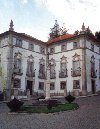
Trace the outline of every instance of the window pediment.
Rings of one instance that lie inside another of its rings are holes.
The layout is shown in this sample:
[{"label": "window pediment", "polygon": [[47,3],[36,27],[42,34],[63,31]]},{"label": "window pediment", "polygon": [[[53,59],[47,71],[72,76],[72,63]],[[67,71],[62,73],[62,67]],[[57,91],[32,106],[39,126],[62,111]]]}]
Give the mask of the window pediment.
[{"label": "window pediment", "polygon": [[80,54],[79,56],[76,52],[75,55],[73,57],[73,61],[77,61],[80,60]]}]

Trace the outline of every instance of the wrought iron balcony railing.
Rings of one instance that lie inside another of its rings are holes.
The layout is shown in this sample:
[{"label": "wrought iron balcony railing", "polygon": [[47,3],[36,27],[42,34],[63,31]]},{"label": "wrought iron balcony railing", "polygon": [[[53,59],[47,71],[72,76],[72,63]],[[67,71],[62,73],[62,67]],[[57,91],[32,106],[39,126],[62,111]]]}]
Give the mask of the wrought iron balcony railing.
[{"label": "wrought iron balcony railing", "polygon": [[97,78],[97,70],[93,70],[92,68],[91,73],[91,77],[93,78]]},{"label": "wrought iron balcony railing", "polygon": [[64,71],[60,71],[59,74],[59,78],[64,78],[68,77],[67,73],[67,69]]},{"label": "wrought iron balcony railing", "polygon": [[71,68],[71,76],[74,77],[81,76],[81,68],[79,67],[78,69],[74,70]]},{"label": "wrought iron balcony railing", "polygon": [[28,72],[27,71],[26,76],[31,77],[35,77],[35,72],[30,73]]}]

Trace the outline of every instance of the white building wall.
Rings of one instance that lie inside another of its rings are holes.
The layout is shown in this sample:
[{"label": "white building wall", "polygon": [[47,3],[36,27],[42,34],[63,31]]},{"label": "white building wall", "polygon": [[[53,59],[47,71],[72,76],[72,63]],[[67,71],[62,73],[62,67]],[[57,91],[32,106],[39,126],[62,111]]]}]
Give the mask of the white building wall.
[{"label": "white building wall", "polygon": [[[100,59],[99,48],[100,47],[95,44],[94,45],[94,53],[91,49],[91,42],[87,41],[86,44],[86,45],[88,49],[86,49],[86,69],[87,83],[87,90],[88,92],[92,92],[91,81],[91,79],[95,80],[96,91],[99,91],[100,90],[100,86],[99,71],[99,61]],[[97,70],[97,78],[91,78],[91,61],[90,63],[91,59],[91,58],[94,54],[95,60],[95,70]]]},{"label": "white building wall", "polygon": [[[14,51],[13,49],[14,54],[20,52],[22,55],[22,70],[23,74],[22,76],[18,76],[17,74],[16,78],[20,78],[21,80],[21,88],[22,90],[26,90],[26,83],[25,79],[27,78],[26,74],[27,70],[27,60],[30,55],[34,56],[33,57],[34,63],[35,77],[33,77],[34,82],[33,83],[33,91],[36,92],[38,91],[39,82],[44,82],[44,83],[45,84],[45,80],[46,79],[40,79],[38,78],[39,72],[39,63],[41,58],[42,60],[42,57],[45,61],[45,72],[46,70],[46,56],[45,54],[41,54],[40,51],[40,45],[38,45],[35,41],[34,46],[34,51],[30,51],[28,48],[28,45],[30,41],[27,41],[23,40],[22,43],[22,48],[16,47],[14,47]],[[14,43],[15,45],[16,43],[16,38],[13,39]],[[45,50],[46,53],[46,47],[44,44]],[[42,92],[44,91],[40,91],[38,92]],[[46,86],[44,85],[44,87]]]},{"label": "white building wall", "polygon": [[[82,49],[73,49],[73,42],[69,42],[65,44],[67,44],[67,51],[63,52],[61,52],[61,44],[58,45],[58,44],[54,46],[52,45],[49,47],[55,47],[55,53],[52,55],[50,55],[50,60],[53,58],[54,59],[56,64],[55,68],[56,74],[56,79],[52,79],[49,81],[54,82],[55,82],[55,91],[50,91],[51,93],[56,92],[60,93],[64,93],[64,90],[61,90],[60,87],[60,82],[62,81],[66,81],[67,83],[66,82],[67,86],[67,92],[72,91],[73,91],[73,80],[79,80],[80,78],[80,92],[82,88],[82,80],[81,76],[76,77],[72,77],[71,74],[71,68],[73,68],[72,63],[73,57],[75,54],[76,52],[79,56],[80,54],[80,68],[82,65],[82,61],[81,63],[82,57]],[[64,78],[59,78],[60,64],[61,59],[63,55],[66,57],[67,57],[67,61],[68,63],[67,62],[68,77]],[[81,42],[83,41],[79,41],[79,43]]]}]

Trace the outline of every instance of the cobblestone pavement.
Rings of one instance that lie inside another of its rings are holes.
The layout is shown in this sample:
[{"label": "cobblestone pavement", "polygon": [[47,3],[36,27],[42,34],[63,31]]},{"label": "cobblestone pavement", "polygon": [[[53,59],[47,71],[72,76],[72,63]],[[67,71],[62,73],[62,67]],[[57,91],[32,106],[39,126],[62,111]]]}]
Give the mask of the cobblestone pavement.
[{"label": "cobblestone pavement", "polygon": [[8,114],[9,110],[6,105],[7,104],[0,104],[0,129],[100,129],[100,96],[91,96],[93,97],[88,97],[80,98],[76,99],[76,101],[79,105],[81,107],[77,110],[71,111],[59,112],[61,113],[46,114],[40,113],[42,114]]}]

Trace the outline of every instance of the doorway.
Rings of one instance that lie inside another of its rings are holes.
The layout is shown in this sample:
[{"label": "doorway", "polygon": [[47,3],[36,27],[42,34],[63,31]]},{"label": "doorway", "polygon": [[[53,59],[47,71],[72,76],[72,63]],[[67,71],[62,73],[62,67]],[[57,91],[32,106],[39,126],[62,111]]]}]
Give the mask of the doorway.
[{"label": "doorway", "polygon": [[33,81],[31,81],[27,80],[27,85],[26,90],[29,89],[30,91],[30,95],[32,95],[32,93]]},{"label": "doorway", "polygon": [[95,80],[91,80],[91,86],[92,94],[95,94]]}]

